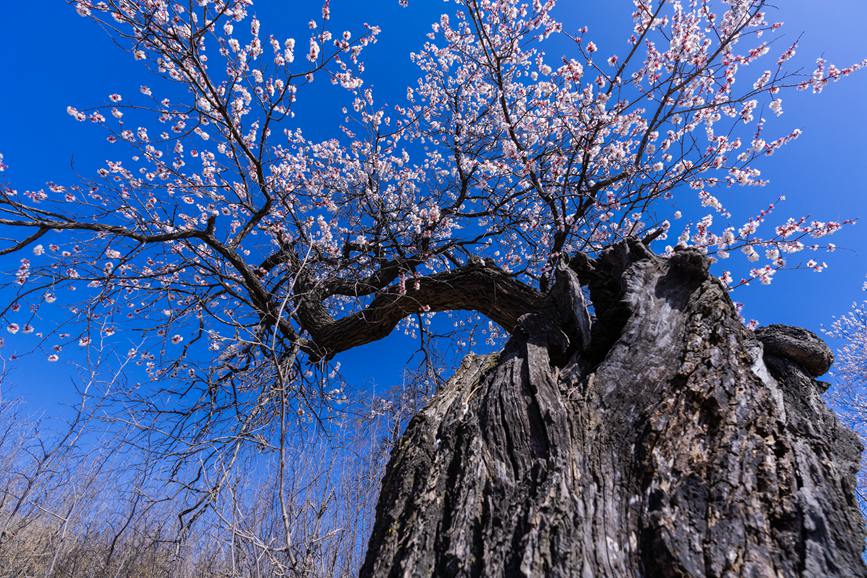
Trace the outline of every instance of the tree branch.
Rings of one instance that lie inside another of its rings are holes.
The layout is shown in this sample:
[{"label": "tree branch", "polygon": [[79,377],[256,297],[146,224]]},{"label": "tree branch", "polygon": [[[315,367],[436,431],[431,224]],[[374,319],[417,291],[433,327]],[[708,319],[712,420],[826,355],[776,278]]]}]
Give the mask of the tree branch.
[{"label": "tree branch", "polygon": [[378,340],[388,335],[403,318],[421,310],[433,312],[455,310],[476,311],[485,315],[508,331],[512,330],[521,316],[540,307],[543,297],[539,292],[519,281],[501,269],[476,263],[472,263],[458,270],[427,276],[408,282],[405,293],[398,286],[392,285],[381,291],[366,308],[352,315],[324,324],[305,327],[312,336],[316,346],[313,358],[329,358],[340,352]]}]

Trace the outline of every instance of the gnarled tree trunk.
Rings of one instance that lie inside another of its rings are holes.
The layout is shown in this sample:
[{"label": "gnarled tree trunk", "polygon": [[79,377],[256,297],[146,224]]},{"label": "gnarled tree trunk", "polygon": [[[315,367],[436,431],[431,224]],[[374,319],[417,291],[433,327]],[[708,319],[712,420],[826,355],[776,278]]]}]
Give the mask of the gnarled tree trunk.
[{"label": "gnarled tree trunk", "polygon": [[[828,369],[832,357],[824,343],[806,331],[772,326],[754,334],[742,325],[725,289],[707,273],[707,261],[695,251],[682,251],[667,259],[653,255],[637,240],[613,246],[596,261],[578,260],[559,271],[554,289],[538,312],[522,316],[505,351],[495,356],[471,357],[425,410],[414,418],[388,465],[362,576],[861,576],[862,523],[853,495],[860,445],[855,436],[839,424],[820,399],[816,377]],[[597,318],[591,330],[578,279],[589,286]]]}]

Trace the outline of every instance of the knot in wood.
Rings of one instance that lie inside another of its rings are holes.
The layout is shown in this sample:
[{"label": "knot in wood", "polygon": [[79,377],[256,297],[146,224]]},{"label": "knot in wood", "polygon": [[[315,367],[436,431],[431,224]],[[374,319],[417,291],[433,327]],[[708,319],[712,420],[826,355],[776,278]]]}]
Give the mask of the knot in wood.
[{"label": "knot in wood", "polygon": [[759,328],[755,332],[757,338],[763,344],[765,355],[770,355],[790,360],[801,368],[811,377],[817,377],[827,372],[833,363],[834,357],[830,349],[824,341],[813,333],[801,328],[776,324]]}]

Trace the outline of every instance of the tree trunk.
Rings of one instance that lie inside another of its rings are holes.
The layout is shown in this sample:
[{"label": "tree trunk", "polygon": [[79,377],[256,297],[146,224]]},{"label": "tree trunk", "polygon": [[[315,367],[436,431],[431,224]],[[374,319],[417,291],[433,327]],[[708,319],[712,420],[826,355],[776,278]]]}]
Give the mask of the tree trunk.
[{"label": "tree trunk", "polygon": [[[723,286],[707,274],[707,260],[695,251],[682,251],[667,259],[655,256],[638,240],[614,245],[597,260],[577,260],[557,272],[557,282],[540,311],[522,317],[502,354],[467,358],[455,376],[412,422],[394,451],[384,479],[375,524],[361,576],[569,576],[592,577],[649,576],[862,576],[863,523],[853,495],[860,447],[855,435],[841,426],[821,400],[817,376],[826,371],[832,358],[825,344],[807,331],[775,326],[753,333],[743,326]],[[596,316],[592,331],[578,279],[589,286]]]}]

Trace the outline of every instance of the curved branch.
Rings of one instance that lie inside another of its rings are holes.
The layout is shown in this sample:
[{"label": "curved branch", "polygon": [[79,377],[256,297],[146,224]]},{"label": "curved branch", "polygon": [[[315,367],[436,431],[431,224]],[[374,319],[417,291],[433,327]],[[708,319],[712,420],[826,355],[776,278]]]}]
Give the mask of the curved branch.
[{"label": "curved branch", "polygon": [[314,358],[329,358],[342,351],[381,339],[389,334],[404,317],[420,311],[448,311],[457,310],[476,311],[485,315],[508,331],[512,330],[521,316],[542,306],[543,295],[519,281],[503,270],[473,262],[460,269],[419,278],[407,283],[406,291],[402,292],[399,286],[392,285],[379,292],[367,307],[360,311],[337,320],[305,327],[312,336],[316,346]]}]

